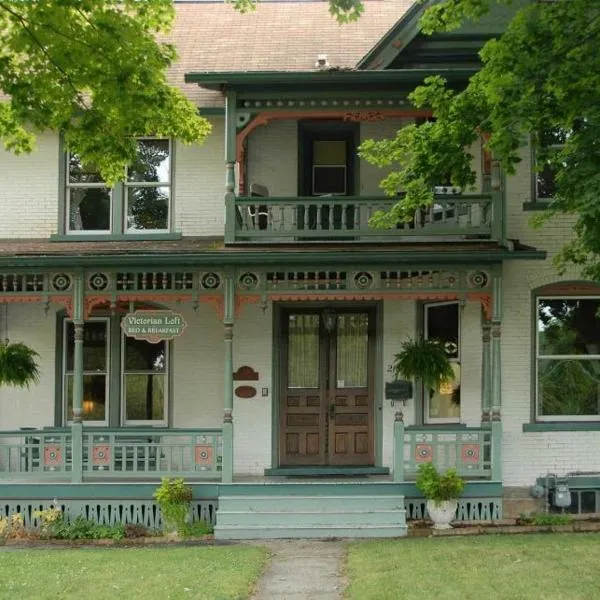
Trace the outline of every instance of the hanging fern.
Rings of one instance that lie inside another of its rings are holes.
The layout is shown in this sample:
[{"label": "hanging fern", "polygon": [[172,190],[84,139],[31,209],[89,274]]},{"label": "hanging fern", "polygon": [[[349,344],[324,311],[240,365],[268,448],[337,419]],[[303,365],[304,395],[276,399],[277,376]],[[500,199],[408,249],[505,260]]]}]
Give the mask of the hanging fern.
[{"label": "hanging fern", "polygon": [[20,387],[28,387],[33,383],[39,382],[39,368],[36,359],[39,358],[39,354],[29,347],[21,343],[11,343],[7,342],[0,342],[0,386],[5,385]]},{"label": "hanging fern", "polygon": [[397,378],[410,379],[416,378],[421,380],[426,388],[432,390],[438,390],[440,385],[454,380],[455,376],[451,363],[444,348],[443,343],[437,340],[427,340],[423,339],[415,340],[410,339],[402,343],[400,351],[395,357],[393,365],[394,374]]}]

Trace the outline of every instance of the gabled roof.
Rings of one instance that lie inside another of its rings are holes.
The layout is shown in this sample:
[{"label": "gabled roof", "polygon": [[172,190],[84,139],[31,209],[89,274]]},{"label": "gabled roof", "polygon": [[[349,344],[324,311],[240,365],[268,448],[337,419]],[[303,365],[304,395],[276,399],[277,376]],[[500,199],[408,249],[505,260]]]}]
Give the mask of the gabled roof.
[{"label": "gabled roof", "polygon": [[421,33],[419,22],[426,9],[439,0],[426,0],[422,3],[416,4],[404,13],[394,25],[357,64],[358,69],[372,70],[409,68],[462,67],[476,67],[480,65],[478,53],[487,40],[502,34],[507,24],[518,8],[531,0],[515,0],[511,6],[493,4],[489,13],[476,22],[466,21],[459,29],[446,33],[436,33],[432,35],[425,35]]},{"label": "gabled roof", "polygon": [[180,58],[168,73],[170,82],[184,91],[188,97],[202,106],[217,106],[222,104],[221,93],[200,88],[195,84],[185,84],[184,73],[213,71],[218,72],[272,71],[287,72],[315,71],[315,64],[320,54],[326,54],[330,67],[345,69],[354,68],[358,62],[411,6],[414,0],[365,0],[365,13],[357,22],[340,25],[329,13],[327,0],[297,1],[287,2],[259,2],[256,11],[242,15],[229,3],[187,2],[175,4],[176,18],[168,40],[176,46]]}]

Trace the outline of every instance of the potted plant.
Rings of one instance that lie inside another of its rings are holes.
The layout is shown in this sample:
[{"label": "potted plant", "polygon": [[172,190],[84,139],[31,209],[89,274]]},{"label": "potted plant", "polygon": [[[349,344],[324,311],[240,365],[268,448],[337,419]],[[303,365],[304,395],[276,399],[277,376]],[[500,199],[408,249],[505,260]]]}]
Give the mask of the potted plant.
[{"label": "potted plant", "polygon": [[415,486],[420,490],[427,500],[426,507],[433,524],[433,529],[451,529],[450,523],[454,518],[457,507],[457,500],[460,496],[465,486],[464,479],[460,477],[456,469],[451,468],[441,475],[432,462],[420,464]]},{"label": "potted plant", "polygon": [[39,369],[36,360],[39,356],[37,352],[24,344],[20,343],[11,343],[7,339],[0,342],[0,386],[5,385],[20,387],[28,387],[32,383],[36,383],[39,379]]},{"label": "potted plant", "polygon": [[434,339],[410,339],[403,342],[399,353],[395,355],[393,370],[396,377],[406,379],[421,379],[426,389],[435,391],[439,389],[441,385],[454,381],[455,374],[443,343]]}]

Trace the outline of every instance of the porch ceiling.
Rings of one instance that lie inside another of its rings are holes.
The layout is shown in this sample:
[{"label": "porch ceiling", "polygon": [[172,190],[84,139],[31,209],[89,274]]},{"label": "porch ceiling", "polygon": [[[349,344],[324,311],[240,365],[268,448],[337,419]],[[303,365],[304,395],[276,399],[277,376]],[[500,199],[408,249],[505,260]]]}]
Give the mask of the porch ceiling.
[{"label": "porch ceiling", "polygon": [[134,241],[68,241],[54,242],[47,239],[22,239],[0,240],[0,268],[112,267],[147,267],[149,263],[154,266],[229,265],[304,265],[311,264],[317,266],[414,264],[423,263],[454,264],[491,264],[513,259],[544,260],[547,252],[515,242],[512,251],[494,242],[438,243],[369,244],[351,245],[347,243],[305,244],[301,246],[291,244],[224,247],[222,238],[186,237],[179,240]]}]

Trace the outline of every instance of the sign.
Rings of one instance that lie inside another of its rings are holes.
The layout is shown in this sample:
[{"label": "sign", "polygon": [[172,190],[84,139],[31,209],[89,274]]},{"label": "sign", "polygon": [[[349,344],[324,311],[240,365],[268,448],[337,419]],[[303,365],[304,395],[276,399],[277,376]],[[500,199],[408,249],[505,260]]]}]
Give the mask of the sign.
[{"label": "sign", "polygon": [[171,340],[182,335],[187,324],[182,315],[170,310],[139,310],[134,312],[126,314],[121,322],[121,328],[126,336],[139,340],[144,340],[152,343],[156,343],[167,340]]},{"label": "sign", "polygon": [[404,401],[410,399],[413,394],[413,390],[412,381],[400,380],[385,383],[385,396],[387,400],[397,400]]}]

